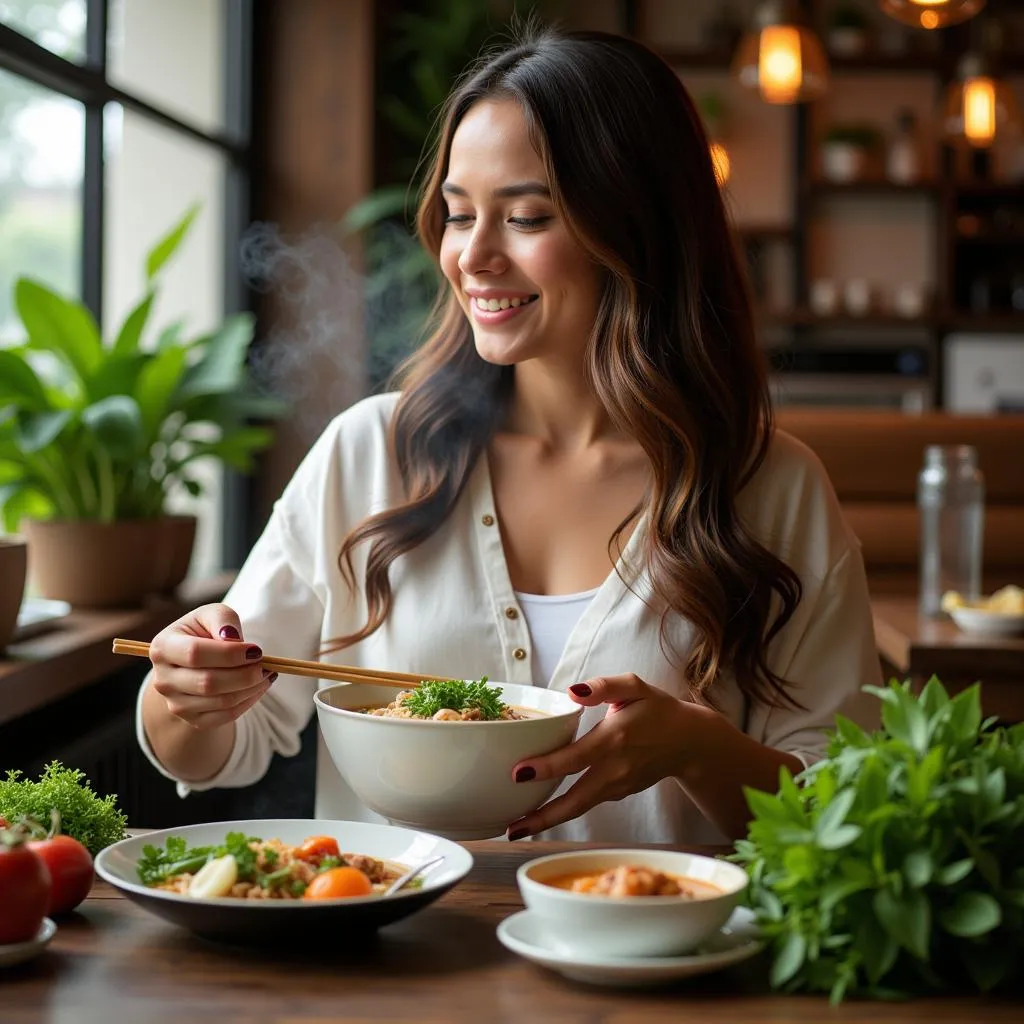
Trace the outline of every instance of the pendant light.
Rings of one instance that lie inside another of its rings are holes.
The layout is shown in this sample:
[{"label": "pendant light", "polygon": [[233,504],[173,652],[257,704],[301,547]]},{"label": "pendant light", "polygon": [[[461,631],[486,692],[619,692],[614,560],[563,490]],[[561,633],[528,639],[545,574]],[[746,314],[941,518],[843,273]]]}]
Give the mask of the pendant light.
[{"label": "pendant light", "polygon": [[828,87],[829,66],[821,43],[796,5],[778,0],[766,0],[757,8],[754,27],[740,42],[733,64],[733,74],[742,86],[756,90],[766,102],[774,104],[790,104],[812,100],[822,96]]},{"label": "pendant light", "polygon": [[913,26],[931,30],[963,22],[970,19],[985,7],[987,0],[879,0],[879,6],[883,12],[896,20]]},{"label": "pendant light", "polygon": [[989,58],[981,52],[968,52],[960,61],[955,79],[947,88],[941,125],[948,139],[977,148],[988,148],[997,140],[1021,129],[1021,115],[1013,91],[1006,82],[995,77]]}]

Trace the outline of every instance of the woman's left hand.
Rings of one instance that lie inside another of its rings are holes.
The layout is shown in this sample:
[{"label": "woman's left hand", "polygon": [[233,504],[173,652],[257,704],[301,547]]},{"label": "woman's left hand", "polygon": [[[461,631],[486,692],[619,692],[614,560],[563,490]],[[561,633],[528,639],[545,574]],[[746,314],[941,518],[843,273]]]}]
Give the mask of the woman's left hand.
[{"label": "woman's left hand", "polygon": [[687,748],[686,736],[694,715],[702,710],[646,683],[633,674],[596,678],[568,688],[575,702],[585,706],[610,705],[604,720],[574,742],[551,753],[521,761],[512,769],[516,782],[547,780],[585,772],[568,791],[508,827],[509,840],[520,839],[574,819],[602,802],[615,801],[644,790],[663,779],[681,775]]}]

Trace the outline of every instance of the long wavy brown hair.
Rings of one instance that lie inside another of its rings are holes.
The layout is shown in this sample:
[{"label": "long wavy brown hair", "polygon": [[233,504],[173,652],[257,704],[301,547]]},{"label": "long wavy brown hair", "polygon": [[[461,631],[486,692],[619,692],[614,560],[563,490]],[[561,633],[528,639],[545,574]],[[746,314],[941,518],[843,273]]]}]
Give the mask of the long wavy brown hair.
[{"label": "long wavy brown hair", "polygon": [[[586,355],[590,381],[616,427],[639,442],[651,462],[651,483],[642,503],[609,540],[610,553],[628,524],[643,510],[650,512],[642,557],[654,594],[663,602],[662,645],[670,612],[690,620],[696,632],[684,666],[692,694],[714,705],[713,683],[728,666],[747,699],[778,705],[796,703],[767,662],[767,646],[792,615],[802,593],[798,575],[748,533],[737,513],[736,496],[763,462],[774,429],[765,366],[756,342],[746,278],[733,239],[700,117],[679,78],[663,60],[635,41],[603,33],[527,30],[525,37],[470,69],[448,100],[420,201],[416,226],[423,245],[438,258],[447,208],[441,195],[453,134],[471,105],[485,99],[514,99],[524,111],[533,143],[544,161],[555,210],[603,271],[603,294]],[[388,566],[435,533],[458,502],[475,465],[506,416],[514,384],[514,368],[490,364],[477,355],[469,323],[449,285],[443,284],[435,306],[432,333],[398,372],[399,396],[388,441],[405,489],[405,503],[367,517],[344,539],[338,563],[349,586],[357,587],[352,555],[358,544],[369,544],[365,580],[369,619],[358,632],[329,642],[334,651],[367,637],[383,623],[392,605]]]}]

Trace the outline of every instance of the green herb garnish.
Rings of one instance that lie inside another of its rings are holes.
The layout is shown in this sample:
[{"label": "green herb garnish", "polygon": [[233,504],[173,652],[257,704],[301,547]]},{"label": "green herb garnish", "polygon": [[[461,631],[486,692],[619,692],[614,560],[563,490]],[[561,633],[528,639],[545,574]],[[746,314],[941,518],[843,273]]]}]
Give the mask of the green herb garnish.
[{"label": "green herb garnish", "polygon": [[402,700],[402,705],[411,710],[414,716],[422,718],[432,718],[439,710],[448,709],[459,711],[475,708],[480,710],[485,720],[499,719],[507,705],[502,701],[500,688],[486,685],[487,676],[478,681],[453,680],[449,681],[435,680],[425,681]]},{"label": "green herb garnish", "polygon": [[126,816],[117,808],[115,795],[98,796],[91,787],[83,772],[66,768],[56,759],[48,764],[38,782],[23,778],[19,770],[8,771],[5,780],[0,780],[0,816],[13,823],[25,815],[40,821],[50,821],[53,809],[59,813],[62,832],[80,841],[94,857],[104,848],[127,837]]},{"label": "green herb garnish", "polygon": [[754,820],[732,859],[744,863],[750,876],[749,899],[773,954],[771,981],[776,988],[830,992],[834,1004],[847,995],[885,997],[964,989],[992,990],[1012,982],[1024,958],[1024,724],[993,729],[994,718],[983,722],[979,686],[972,686],[951,699],[935,677],[917,698],[907,683],[867,689],[881,699],[883,729],[871,735],[840,715],[826,758],[794,778],[783,769],[778,795],[746,790]]},{"label": "green herb garnish", "polygon": [[231,832],[225,838],[225,843],[218,846],[204,846],[188,847],[184,838],[172,836],[168,838],[162,848],[149,844],[143,847],[142,855],[137,864],[137,872],[140,879],[145,885],[152,885],[182,873],[194,874],[209,861],[230,853],[236,859],[239,881],[254,881],[257,876],[257,853],[250,848],[249,843],[259,841],[240,832]]}]

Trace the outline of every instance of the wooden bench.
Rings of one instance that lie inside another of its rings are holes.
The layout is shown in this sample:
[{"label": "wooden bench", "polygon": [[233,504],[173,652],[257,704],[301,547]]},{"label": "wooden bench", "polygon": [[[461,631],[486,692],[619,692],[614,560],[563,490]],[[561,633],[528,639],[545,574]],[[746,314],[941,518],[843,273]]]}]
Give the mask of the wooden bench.
[{"label": "wooden bench", "polygon": [[975,445],[986,483],[984,567],[986,577],[1002,583],[1024,578],[1024,416],[958,416],[941,413],[909,415],[888,412],[787,408],[777,411],[778,426],[807,444],[820,458],[831,479],[849,523],[861,541],[869,576],[901,574],[915,586],[919,552],[919,526],[916,498],[917,477],[927,445]]}]

